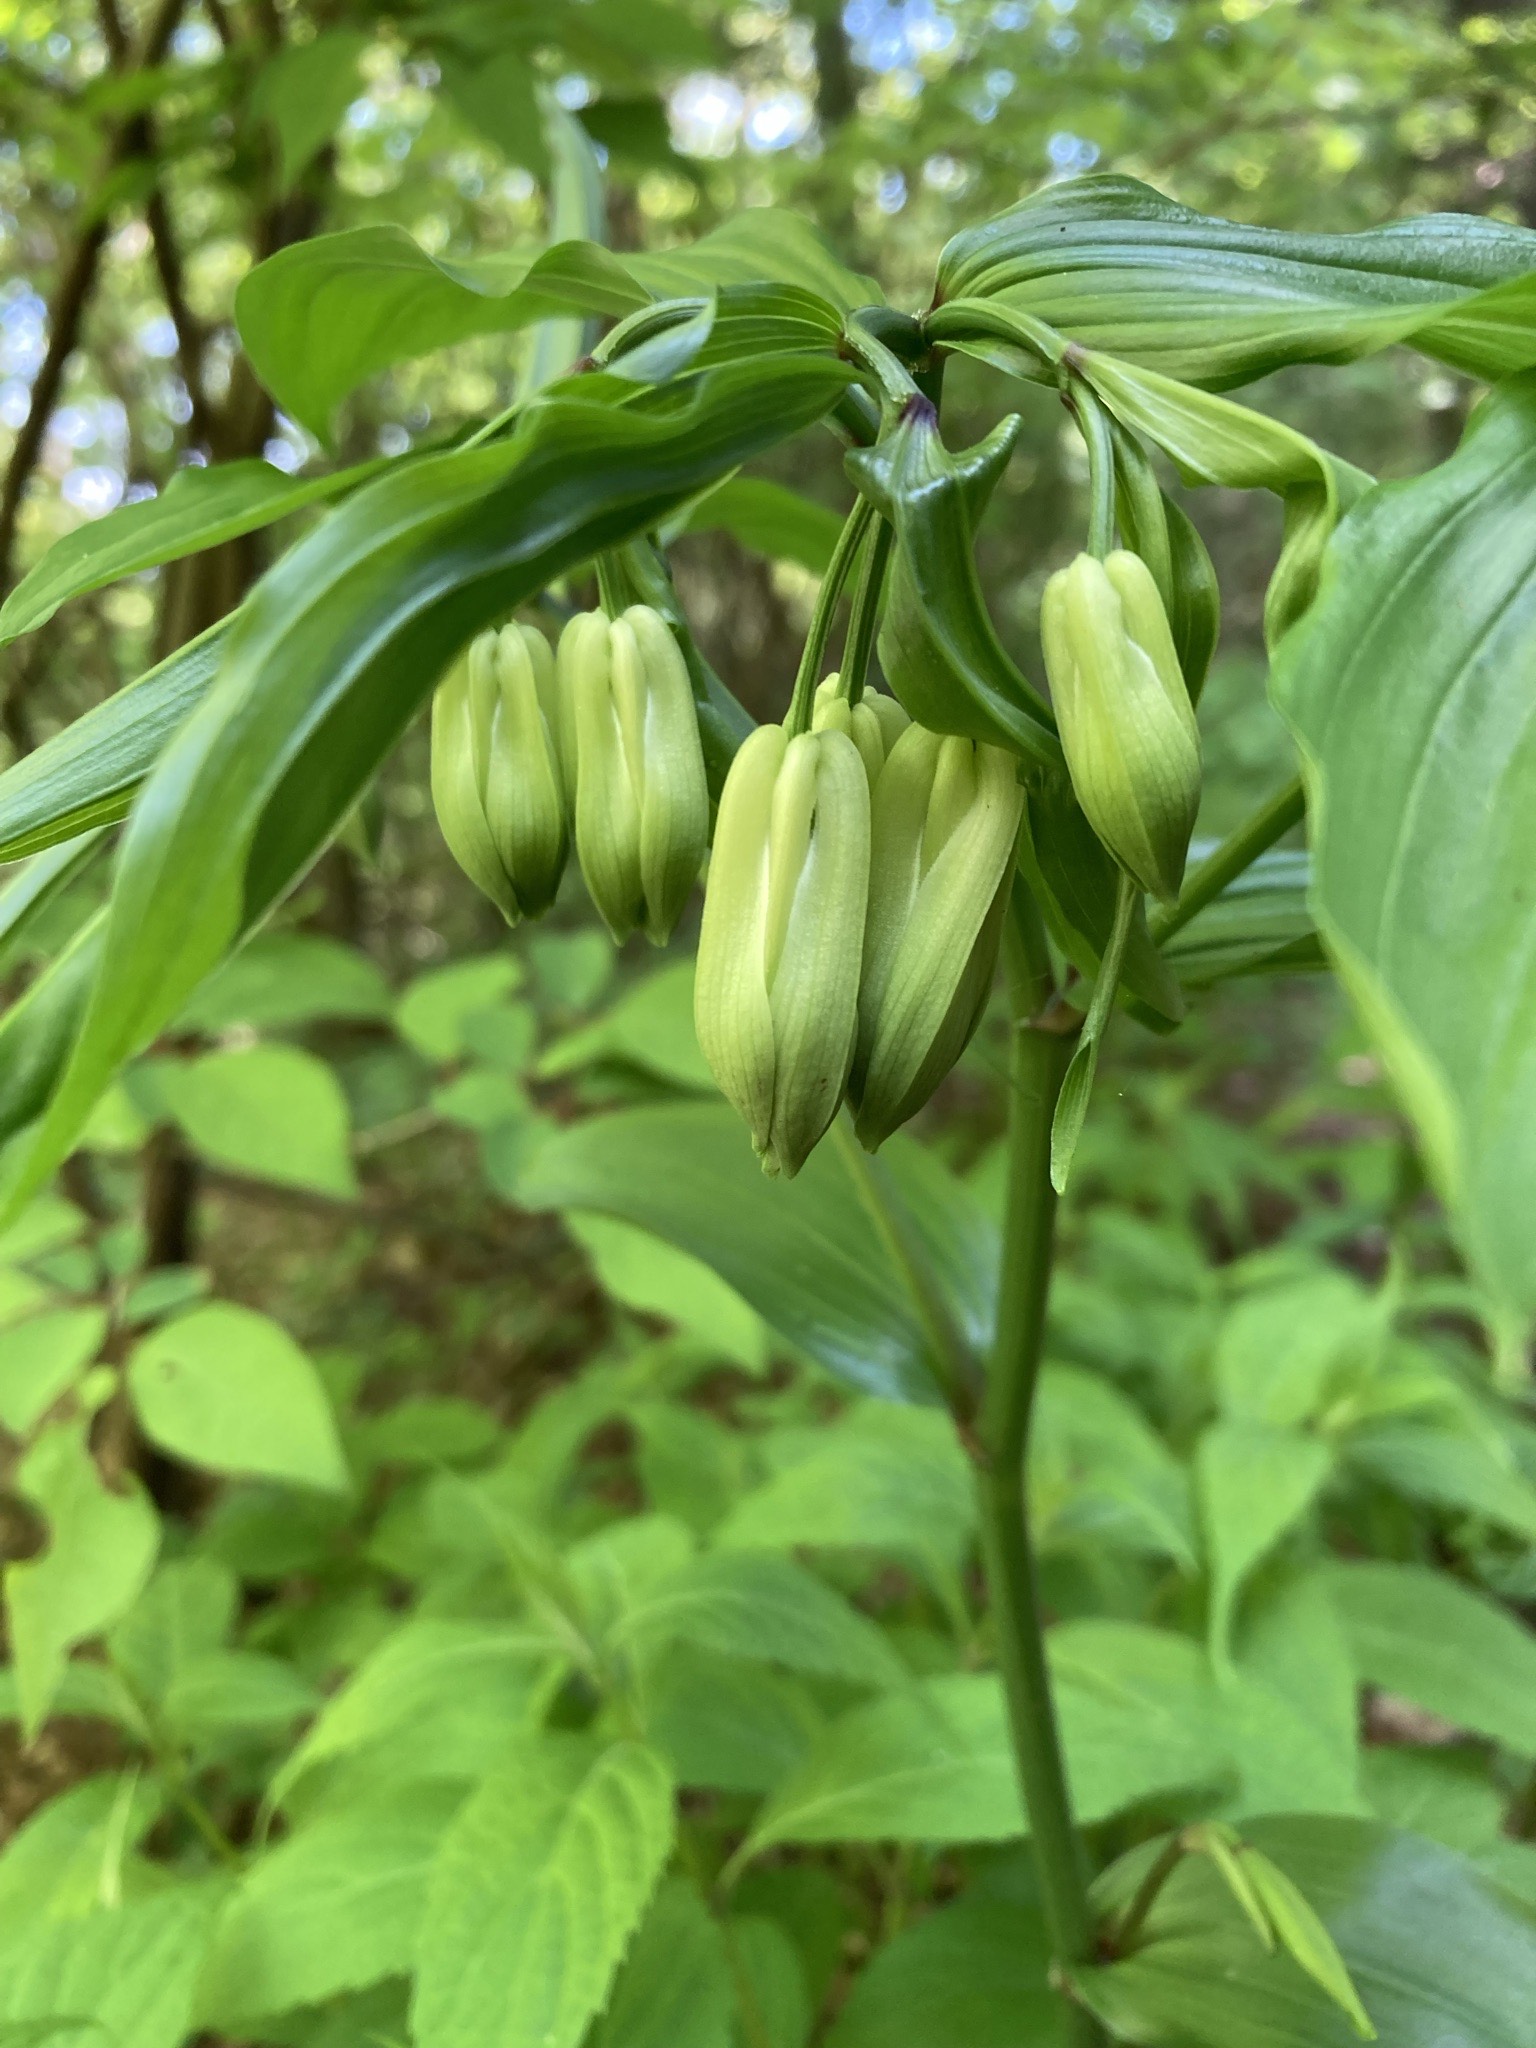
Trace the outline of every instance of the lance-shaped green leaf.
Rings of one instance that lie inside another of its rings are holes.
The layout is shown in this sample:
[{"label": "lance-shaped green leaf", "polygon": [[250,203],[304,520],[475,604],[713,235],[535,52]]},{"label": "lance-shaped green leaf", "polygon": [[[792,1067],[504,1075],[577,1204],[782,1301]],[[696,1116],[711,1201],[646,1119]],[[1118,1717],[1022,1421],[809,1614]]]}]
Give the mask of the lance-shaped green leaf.
[{"label": "lance-shaped green leaf", "polygon": [[1269,489],[1284,498],[1286,513],[1283,547],[1265,601],[1265,631],[1271,646],[1311,601],[1324,549],[1343,512],[1371,485],[1370,476],[1325,451],[1296,430],[1252,410],[1154,372],[1100,355],[1082,354],[1074,366],[1125,427],[1152,440],[1172,457],[1186,483]]},{"label": "lance-shaped green leaf", "polygon": [[1035,763],[1059,766],[1062,756],[1049,709],[1003,649],[984,604],[974,560],[974,529],[1010,457],[1021,425],[1016,415],[1005,420],[980,444],[955,456],[943,446],[933,405],[915,396],[873,449],[850,453],[846,464],[857,485],[893,526],[896,537],[889,596],[879,639],[880,660],[888,683],[914,719],[930,729],[1003,745]]},{"label": "lance-shaped green leaf", "polygon": [[39,922],[102,846],[100,835],[92,832],[29,861],[19,874],[0,890],[0,973],[5,971]]},{"label": "lance-shaped green leaf", "polygon": [[589,241],[565,241],[550,248],[455,260],[433,258],[398,227],[374,226],[347,230],[291,245],[255,268],[240,285],[235,306],[243,343],[260,378],[287,412],[322,436],[338,403],[379,370],[483,333],[513,331],[536,321],[574,312],[620,319],[656,301],[765,280],[795,286],[841,313],[880,297],[876,285],[844,269],[808,220],[787,211],[755,208],[733,218],[689,248],[653,255],[618,256]]},{"label": "lance-shaped green leaf", "polygon": [[770,369],[722,370],[659,392],[584,378],[541,397],[510,440],[405,464],[363,489],[262,579],[243,607],[215,687],[161,759],[124,835],[92,999],[43,1126],[12,1170],[29,1186],[65,1154],[116,1066],[163,1028],[199,981],[300,875],[349,811],[451,657],[477,628],[535,593],[561,571],[655,523],[717,476],[818,417],[836,400],[849,372],[831,359],[785,358]]},{"label": "lance-shaped green leaf", "polygon": [[1401,221],[1359,235],[1293,234],[1203,216],[1129,177],[1097,176],[1053,185],[952,239],[940,257],[937,302],[990,296],[1084,344],[1211,389],[1231,388],[1294,361],[1344,362],[1400,341],[1483,378],[1503,377],[1536,361],[1536,233],[1481,216],[1439,215]]},{"label": "lance-shaped green leaf", "polygon": [[[40,1116],[65,1066],[100,967],[106,924],[105,909],[96,912],[68,945],[0,1019],[0,1145],[4,1145]],[[9,1170],[15,1160],[5,1159],[4,1167]]]},{"label": "lance-shaped green leaf", "polygon": [[188,467],[177,472],[160,496],[124,506],[69,533],[55,543],[0,606],[0,646],[43,624],[66,600],[114,582],[120,578],[263,528],[310,505],[328,502],[359,486],[387,466],[387,458],[366,462],[321,478],[297,479],[265,461],[252,458],[206,468]]},{"label": "lance-shaped green leaf", "polygon": [[0,775],[0,863],[17,860],[125,816],[146,773],[213,682],[227,639],[230,622],[223,620],[147,672],[136,683],[104,700]]},{"label": "lance-shaped green leaf", "polygon": [[1536,486],[1536,375],[1525,375],[1486,399],[1456,457],[1425,477],[1376,489],[1349,516],[1329,551],[1317,603],[1279,649],[1273,695],[1303,750],[1313,857],[1312,903],[1319,927],[1365,1026],[1380,1047],[1471,1255],[1491,1289],[1515,1309],[1536,1310],[1536,1243],[1528,1225],[1536,1195],[1536,938],[1530,899],[1536,852],[1536,548],[1529,512]]}]

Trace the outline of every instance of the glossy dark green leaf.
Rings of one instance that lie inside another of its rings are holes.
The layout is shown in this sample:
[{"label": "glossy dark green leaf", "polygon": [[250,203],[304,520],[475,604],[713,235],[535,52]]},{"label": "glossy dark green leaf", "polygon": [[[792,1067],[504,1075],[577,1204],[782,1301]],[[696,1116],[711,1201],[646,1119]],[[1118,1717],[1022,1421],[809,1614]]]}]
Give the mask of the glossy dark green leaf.
[{"label": "glossy dark green leaf", "polygon": [[475,630],[597,550],[651,526],[717,476],[823,413],[843,386],[847,371],[829,359],[785,359],[771,370],[719,371],[657,393],[624,386],[624,405],[604,378],[581,379],[538,400],[510,440],[422,459],[376,480],[288,554],[258,585],[239,615],[214,689],[162,758],[141,797],[122,845],[93,998],[44,1126],[19,1169],[24,1180],[43,1175],[66,1153],[114,1069],[174,1016],[198,982],[290,886],[346,816],[451,656]]},{"label": "glossy dark green leaf", "polygon": [[933,405],[915,397],[874,447],[848,456],[849,474],[894,528],[896,539],[889,594],[879,639],[880,661],[888,684],[913,717],[935,731],[955,733],[1009,747],[1032,763],[1059,766],[1062,757],[1049,708],[1004,651],[985,606],[974,562],[974,530],[1012,452],[1021,424],[1016,416],[1002,422],[983,442],[955,456],[944,447]]},{"label": "glossy dark green leaf", "polygon": [[[643,1227],[711,1265],[778,1331],[840,1377],[890,1399],[936,1399],[916,1310],[833,1140],[821,1145],[792,1184],[768,1179],[757,1165],[740,1123],[722,1103],[697,1103],[628,1111],[571,1125],[550,1140],[532,1161],[518,1188],[528,1206],[598,1210]],[[990,1322],[995,1234],[974,1200],[927,1152],[898,1139],[882,1154],[938,1267],[950,1305],[968,1336],[983,1342]]]},{"label": "glossy dark green leaf", "polygon": [[206,468],[192,466],[179,470],[160,496],[132,504],[79,527],[56,542],[0,606],[0,646],[44,623],[65,601],[139,571],[187,555],[266,526],[309,505],[327,502],[353,490],[387,466],[387,459],[374,460],[319,478],[298,479],[254,457]]},{"label": "glossy dark green leaf", "polygon": [[228,622],[220,622],[146,673],[136,683],[106,699],[0,775],[0,863],[16,860],[125,816],[146,773],[212,685],[228,635]]},{"label": "glossy dark green leaf", "polygon": [[1536,484],[1536,374],[1517,378],[1485,400],[1458,455],[1425,477],[1376,489],[1349,516],[1328,552],[1318,602],[1280,647],[1272,691],[1303,751],[1311,826],[1313,914],[1364,1024],[1381,1049],[1471,1256],[1491,1290],[1526,1314],[1536,1307],[1536,1051],[1536,955],[1532,949],[1531,876],[1536,870],[1536,704],[1528,683],[1536,663],[1536,546],[1529,513]]},{"label": "glossy dark green leaf", "polygon": [[[1385,2048],[1529,2048],[1531,2012],[1536,2011],[1536,1916],[1484,1881],[1456,1852],[1364,1819],[1304,1816],[1245,1822],[1241,1832],[1296,1884],[1330,1931]],[[1147,2048],[1348,2048],[1358,2037],[1339,2008],[1283,1952],[1267,1956],[1208,1858],[1186,1856],[1165,1886],[1132,1953],[1121,1962],[1081,1974],[1082,1990],[1119,2039]],[[1099,1882],[1099,1901],[1110,1910],[1124,1909],[1148,1857],[1137,1850]]]},{"label": "glossy dark green leaf", "polygon": [[619,257],[591,242],[561,242],[547,250],[453,260],[432,258],[400,228],[380,226],[352,229],[294,244],[256,267],[240,285],[235,306],[242,339],[258,374],[286,411],[322,436],[340,399],[388,365],[484,333],[512,330],[569,311],[619,318],[659,300],[764,279],[803,288],[842,312],[879,296],[876,287],[842,268],[808,220],[778,209],[756,209],[738,215],[689,248],[662,254]]},{"label": "glossy dark green leaf", "polygon": [[1356,235],[1294,234],[1202,216],[1129,177],[1097,176],[1050,185],[998,216],[953,238],[940,257],[938,300],[987,296],[1048,323],[1076,341],[1213,389],[1231,388],[1293,361],[1344,362],[1401,340],[1475,375],[1495,379],[1536,361],[1536,233],[1482,216],[1438,215],[1408,219]]}]

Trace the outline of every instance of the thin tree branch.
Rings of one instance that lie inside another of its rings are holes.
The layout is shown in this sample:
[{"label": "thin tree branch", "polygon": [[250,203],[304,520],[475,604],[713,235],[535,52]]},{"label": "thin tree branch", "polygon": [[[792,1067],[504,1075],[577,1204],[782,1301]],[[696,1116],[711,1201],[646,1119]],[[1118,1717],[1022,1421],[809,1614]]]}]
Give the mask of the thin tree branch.
[{"label": "thin tree branch", "polygon": [[115,0],[96,0],[96,12],[99,29],[107,48],[111,65],[114,70],[123,70],[129,59],[131,47],[129,34]]},{"label": "thin tree branch", "polygon": [[28,413],[17,434],[0,490],[0,596],[8,590],[13,579],[13,559],[20,506],[42,451],[47,426],[56,405],[68,360],[74,352],[107,231],[106,219],[97,219],[83,229],[57,288],[48,319],[49,337],[46,352],[32,387]]},{"label": "thin tree branch", "polygon": [[227,9],[221,0],[203,0],[204,7],[225,51],[233,48],[237,39],[235,30]]},{"label": "thin tree branch", "polygon": [[215,452],[219,435],[205,384],[206,336],[202,325],[187,299],[183,264],[164,193],[157,185],[145,200],[145,219],[150,231],[152,253],[159,284],[176,332],[181,371],[192,409],[191,423],[195,437]]}]

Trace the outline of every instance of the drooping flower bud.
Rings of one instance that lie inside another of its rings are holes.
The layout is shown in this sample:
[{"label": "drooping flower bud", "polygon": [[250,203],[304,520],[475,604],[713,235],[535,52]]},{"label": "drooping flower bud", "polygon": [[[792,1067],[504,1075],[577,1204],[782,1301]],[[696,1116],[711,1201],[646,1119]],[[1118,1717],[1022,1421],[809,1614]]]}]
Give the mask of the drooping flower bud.
[{"label": "drooping flower bud", "polygon": [[531,626],[514,624],[478,635],[447,673],[434,695],[431,728],[431,789],[443,837],[460,866],[511,922],[546,911],[557,891],[568,852],[568,823],[556,737],[556,675],[554,658],[545,637]]},{"label": "drooping flower bud", "polygon": [[635,605],[611,623],[601,612],[572,619],[561,638],[559,672],[573,742],[575,844],[591,900],[616,940],[641,927],[657,945],[669,938],[699,872],[708,840],[708,793],[692,690],[681,652],[661,615],[650,607]]},{"label": "drooping flower bud", "polygon": [[812,730],[840,730],[852,739],[864,763],[872,792],[890,747],[910,722],[905,710],[893,699],[866,687],[857,705],[851,705],[841,693],[840,675],[834,671],[816,689],[812,711]]},{"label": "drooping flower bud", "polygon": [[859,1139],[872,1151],[924,1104],[961,1054],[981,1017],[991,987],[1023,804],[1015,757],[1003,749],[911,725],[896,741],[875,788],[872,815],[870,890],[860,994],[858,1041],[850,1087]]},{"label": "drooping flower bud", "polygon": [[867,773],[849,734],[830,728],[789,737],[782,726],[768,725],[749,736],[732,763],[719,804],[697,960],[694,1017],[699,1043],[722,1091],[746,1121],[765,1171],[793,1178],[829,1125],[842,1099],[854,1048],[870,849],[870,804]]},{"label": "drooping flower bud", "polygon": [[1119,549],[1100,561],[1085,553],[1049,579],[1042,603],[1042,640],[1062,743],[1077,799],[1102,842],[1143,889],[1167,901],[1177,896],[1200,796],[1201,760],[1198,730],[1162,604],[1150,571],[1137,555]]}]

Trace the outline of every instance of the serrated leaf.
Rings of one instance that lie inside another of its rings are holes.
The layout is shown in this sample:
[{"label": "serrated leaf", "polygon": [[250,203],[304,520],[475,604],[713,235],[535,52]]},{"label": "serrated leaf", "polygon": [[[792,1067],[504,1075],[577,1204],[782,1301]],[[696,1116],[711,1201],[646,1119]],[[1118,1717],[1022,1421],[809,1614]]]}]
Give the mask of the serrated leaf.
[{"label": "serrated leaf", "polygon": [[424,1776],[451,1764],[451,1776],[463,1772],[466,1734],[477,1747],[481,1729],[493,1754],[497,1729],[511,1736],[527,1718],[552,1661],[553,1646],[545,1634],[522,1626],[423,1616],[403,1623],[373,1651],[333,1696],[271,1784],[267,1803],[281,1807],[303,1774],[331,1759],[391,1742],[417,1754]]},{"label": "serrated leaf", "polygon": [[198,1992],[198,2018],[205,2026],[244,2033],[252,2022],[399,1975],[415,1948],[433,1857],[465,1795],[463,1787],[417,1784],[393,1788],[301,1827],[261,1857],[243,1877],[220,1917]]},{"label": "serrated leaf", "polygon": [[624,1609],[616,1638],[650,1648],[677,1639],[717,1654],[777,1662],[791,1669],[878,1687],[900,1683],[905,1671],[876,1624],[812,1574],[787,1558],[744,1551],[707,1554],[666,1575]]},{"label": "serrated leaf", "polygon": [[179,2048],[189,2031],[195,1982],[206,1948],[220,1889],[217,1885],[173,1884],[151,1897],[47,1926],[27,1925],[0,1940],[0,2021],[54,2020],[76,2022],[90,2038],[111,2040],[114,2048]]},{"label": "serrated leaf", "polygon": [[472,1796],[448,1832],[430,1879],[411,2017],[418,2048],[568,2048],[577,2048],[589,2023],[605,2002],[617,1969],[671,1852],[674,1824],[671,1778],[654,1751],[631,1741],[600,1748],[578,1737],[549,1736],[526,1739]]},{"label": "serrated leaf", "polygon": [[591,2036],[591,2048],[731,2048],[734,1995],[723,1933],[692,1886],[675,1878],[660,1888],[616,1980],[611,2001]]},{"label": "serrated leaf", "polygon": [[350,1484],[330,1405],[313,1365],[280,1325],[252,1310],[229,1303],[211,1303],[158,1328],[135,1347],[128,1362],[127,1379],[134,1410],[147,1435],[172,1454],[220,1472],[277,1479],[329,1491],[342,1491]]}]

